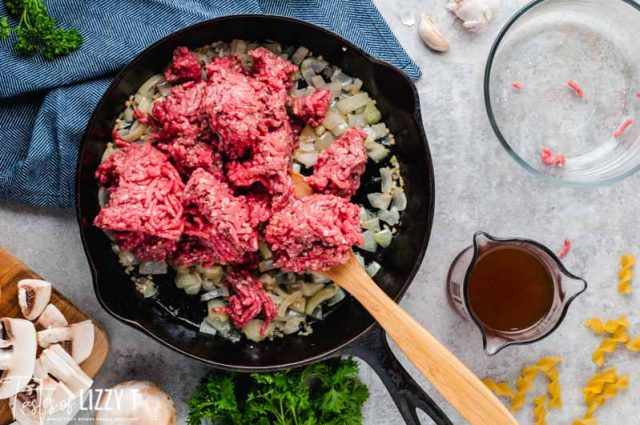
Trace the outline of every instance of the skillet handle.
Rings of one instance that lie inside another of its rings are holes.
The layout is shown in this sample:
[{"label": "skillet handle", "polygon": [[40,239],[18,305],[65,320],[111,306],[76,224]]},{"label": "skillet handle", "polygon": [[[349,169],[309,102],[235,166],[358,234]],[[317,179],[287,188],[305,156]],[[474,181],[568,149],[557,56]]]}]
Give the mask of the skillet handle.
[{"label": "skillet handle", "polygon": [[367,362],[379,376],[390,394],[407,425],[421,425],[416,410],[421,409],[433,420],[436,425],[452,425],[451,421],[435,402],[431,398],[415,381],[396,358],[388,345],[385,332],[376,324],[375,326],[356,342],[343,350],[340,354],[356,356]]}]

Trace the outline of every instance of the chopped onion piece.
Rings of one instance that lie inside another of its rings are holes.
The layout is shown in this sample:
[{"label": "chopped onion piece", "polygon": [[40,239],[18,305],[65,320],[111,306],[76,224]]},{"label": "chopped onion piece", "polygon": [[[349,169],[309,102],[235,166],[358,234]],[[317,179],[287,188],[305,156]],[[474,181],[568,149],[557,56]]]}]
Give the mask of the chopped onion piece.
[{"label": "chopped onion piece", "polygon": [[369,274],[370,277],[374,277],[380,270],[381,269],[381,265],[377,262],[376,261],[372,261],[369,265],[365,267],[365,271]]},{"label": "chopped onion piece", "polygon": [[406,209],[407,205],[407,198],[405,193],[403,189],[401,188],[396,188],[393,193],[392,208],[396,208],[399,211],[403,211]]},{"label": "chopped onion piece", "polygon": [[302,164],[307,168],[310,168],[314,166],[317,160],[318,152],[314,150],[313,152],[296,152],[296,154],[294,158],[295,159]]},{"label": "chopped onion piece", "polygon": [[381,210],[386,210],[388,209],[392,199],[392,195],[387,193],[379,193],[375,192],[367,195],[367,197],[372,207]]},{"label": "chopped onion piece", "polygon": [[335,81],[340,83],[343,87],[347,86],[353,82],[353,78],[343,73],[338,67],[334,72],[331,77],[331,81]]},{"label": "chopped onion piece", "polygon": [[124,112],[123,117],[126,122],[131,122],[134,120],[133,113],[133,109],[131,108],[127,108]]},{"label": "chopped onion piece", "polygon": [[344,290],[341,289],[343,288],[338,287],[336,294],[326,302],[326,306],[330,307],[338,303],[343,300],[346,296],[346,294]]},{"label": "chopped onion piece", "polygon": [[335,136],[339,136],[346,132],[350,128],[348,124],[346,122],[340,124],[333,129],[333,131],[332,131]]},{"label": "chopped onion piece", "polygon": [[219,288],[217,288],[202,294],[200,296],[201,301],[206,302],[218,298],[222,296],[222,294]]},{"label": "chopped onion piece", "polygon": [[108,198],[105,187],[100,187],[98,191],[98,202],[100,207],[103,208],[108,202]]},{"label": "chopped onion piece", "polygon": [[360,206],[359,213],[359,218],[362,223],[370,218],[370,213],[362,206]]},{"label": "chopped onion piece", "polygon": [[384,137],[389,134],[389,130],[384,123],[380,123],[378,124],[372,125],[371,128],[375,133],[376,135],[376,139],[379,139]]},{"label": "chopped onion piece", "polygon": [[149,298],[154,296],[157,294],[158,290],[156,286],[152,281],[148,280],[142,281],[136,281],[135,284],[137,291],[145,298]]},{"label": "chopped onion piece", "polygon": [[388,156],[389,152],[390,152],[387,148],[380,144],[376,142],[370,142],[368,149],[368,155],[373,161],[377,163],[381,161]]},{"label": "chopped onion piece", "polygon": [[132,266],[136,264],[138,264],[138,262],[134,255],[128,251],[120,251],[118,254],[120,264],[125,267]]},{"label": "chopped onion piece", "polygon": [[151,112],[152,101],[150,99],[146,97],[142,97],[139,102],[137,108],[141,113],[147,114]]},{"label": "chopped onion piece", "polygon": [[348,124],[353,128],[359,127],[359,128],[367,126],[366,119],[365,121],[364,115],[349,115],[348,120]]},{"label": "chopped onion piece", "polygon": [[260,273],[262,273],[275,269],[275,266],[272,259],[266,259],[258,264],[258,268]]},{"label": "chopped onion piece", "polygon": [[389,229],[385,229],[378,232],[376,232],[374,238],[376,243],[382,247],[383,248],[387,248],[391,243],[393,235]]},{"label": "chopped onion piece", "polygon": [[370,99],[368,93],[362,92],[352,96],[339,101],[336,105],[339,111],[345,114],[349,113],[361,107],[366,106]]},{"label": "chopped onion piece", "polygon": [[305,58],[309,52],[309,49],[305,47],[301,46],[294,52],[291,58],[291,60],[294,64],[299,65],[300,65]]},{"label": "chopped onion piece", "polygon": [[316,75],[311,78],[311,82],[314,87],[319,88],[326,88],[326,84],[322,76],[320,75]]},{"label": "chopped onion piece", "polygon": [[315,147],[313,143],[301,142],[299,146],[299,150],[302,152],[313,152],[315,151]]},{"label": "chopped onion piece", "polygon": [[205,279],[214,283],[220,283],[224,274],[224,270],[221,266],[217,265],[216,266],[206,267],[199,266],[196,268],[197,272],[201,274],[203,279]]},{"label": "chopped onion piece", "polygon": [[158,83],[157,85],[159,93],[163,96],[167,96],[169,95],[171,90],[171,86],[170,83],[163,79],[163,80]]},{"label": "chopped onion piece", "polygon": [[205,320],[203,320],[199,328],[199,333],[207,335],[214,336],[218,333],[217,329],[212,326]]},{"label": "chopped onion piece", "polygon": [[306,126],[302,131],[300,134],[299,139],[300,143],[313,143],[316,139],[317,138],[314,130],[311,126]]},{"label": "chopped onion piece", "polygon": [[155,74],[142,84],[139,89],[137,93],[143,96],[147,97],[151,97],[154,88],[158,82],[164,78],[162,74]]},{"label": "chopped onion piece", "polygon": [[392,171],[389,167],[384,167],[380,169],[381,179],[381,193],[391,193],[393,186],[393,180]]},{"label": "chopped onion piece", "polygon": [[368,230],[362,233],[363,240],[363,244],[359,246],[362,249],[369,252],[376,252],[377,248],[377,243],[375,239],[375,232],[371,231],[372,230]]},{"label": "chopped onion piece", "polygon": [[311,273],[313,282],[316,283],[328,283],[332,281],[329,278],[322,274],[316,273]]},{"label": "chopped onion piece", "polygon": [[364,229],[378,231],[380,230],[380,222],[379,218],[375,217],[364,221],[362,221],[362,228]]},{"label": "chopped onion piece", "polygon": [[394,207],[393,207],[389,210],[384,210],[379,213],[379,218],[383,221],[392,226],[396,225],[399,222],[400,216],[398,209]]},{"label": "chopped onion piece", "polygon": [[340,94],[342,90],[342,86],[340,82],[332,82],[328,84],[327,85],[327,89],[329,89],[334,97],[336,97]]},{"label": "chopped onion piece", "polygon": [[327,131],[326,130],[317,140],[315,144],[315,147],[316,151],[320,152],[327,148],[335,139],[335,137],[331,132]]},{"label": "chopped onion piece", "polygon": [[247,53],[247,48],[248,46],[246,41],[239,39],[233,39],[231,42],[230,47],[230,51],[232,55],[238,55]]},{"label": "chopped onion piece", "polygon": [[295,172],[300,173],[301,171],[301,165],[298,163],[293,163],[292,166],[292,170]]},{"label": "chopped onion piece", "polygon": [[167,273],[167,264],[162,262],[145,262],[141,263],[138,270],[140,274],[153,275],[159,274],[163,274]]},{"label": "chopped onion piece", "polygon": [[322,125],[329,130],[332,131],[339,125],[345,123],[344,117],[334,109],[329,109],[326,114]]},{"label": "chopped onion piece", "polygon": [[319,126],[314,128],[314,131],[317,136],[320,136],[326,133],[326,128],[321,125]]},{"label": "chopped onion piece", "polygon": [[377,103],[372,99],[365,108],[364,115],[366,120],[368,124],[372,125],[377,123],[382,119],[381,114],[375,105]]},{"label": "chopped onion piece", "polygon": [[354,255],[359,264],[363,267],[365,267],[365,263],[364,259],[361,254],[357,253],[354,253]]}]

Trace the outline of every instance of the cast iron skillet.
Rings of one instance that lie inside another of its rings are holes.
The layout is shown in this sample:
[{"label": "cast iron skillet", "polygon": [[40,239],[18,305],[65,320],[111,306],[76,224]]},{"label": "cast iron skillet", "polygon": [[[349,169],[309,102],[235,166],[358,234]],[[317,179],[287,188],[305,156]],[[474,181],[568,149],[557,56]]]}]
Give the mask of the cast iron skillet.
[{"label": "cast iron skillet", "polygon": [[[280,340],[256,344],[245,341],[233,344],[220,338],[204,338],[181,318],[189,315],[188,306],[182,312],[166,308],[166,302],[143,301],[111,250],[110,242],[103,232],[91,225],[99,210],[97,196],[98,188],[94,174],[110,136],[115,117],[121,112],[124,102],[150,76],[161,71],[170,61],[174,47],[185,45],[193,48],[218,40],[244,39],[251,40],[275,40],[286,46],[306,46],[346,72],[363,80],[365,89],[377,102],[386,123],[397,139],[395,154],[400,162],[409,201],[401,227],[392,245],[380,260],[383,267],[375,280],[389,296],[398,301],[410,284],[421,263],[426,250],[432,224],[434,205],[433,169],[426,139],[421,121],[418,96],[414,85],[406,75],[390,65],[372,58],[350,42],[330,32],[309,23],[282,17],[255,15],[243,15],[220,18],[199,23],[167,36],[146,49],[119,73],[100,101],[87,127],[77,170],[77,215],[85,251],[91,268],[96,294],[101,305],[114,317],[147,334],[176,351],[219,368],[240,371],[267,371],[300,366],[326,358],[341,355],[355,355],[367,361],[380,376],[408,424],[419,425],[416,409],[421,408],[438,424],[450,424],[449,419],[411,377],[392,354],[384,334],[371,317],[355,300],[349,298],[324,320],[314,325],[314,333],[307,337],[290,336]],[[172,294],[173,284],[167,281],[159,293]]]}]

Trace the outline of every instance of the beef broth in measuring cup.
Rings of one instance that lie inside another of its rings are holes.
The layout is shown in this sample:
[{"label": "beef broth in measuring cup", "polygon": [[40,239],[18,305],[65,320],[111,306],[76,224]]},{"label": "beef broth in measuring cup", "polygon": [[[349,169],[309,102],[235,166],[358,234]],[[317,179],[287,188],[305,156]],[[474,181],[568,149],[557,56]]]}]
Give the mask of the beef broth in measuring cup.
[{"label": "beef broth in measuring cup", "polygon": [[552,332],[560,323],[573,299],[586,289],[586,282],[566,270],[560,261],[549,249],[534,241],[523,239],[499,239],[479,231],[474,237],[474,244],[460,253],[451,266],[447,281],[448,296],[452,305],[463,317],[473,319],[482,332],[485,351],[491,356],[508,345],[537,341]]}]

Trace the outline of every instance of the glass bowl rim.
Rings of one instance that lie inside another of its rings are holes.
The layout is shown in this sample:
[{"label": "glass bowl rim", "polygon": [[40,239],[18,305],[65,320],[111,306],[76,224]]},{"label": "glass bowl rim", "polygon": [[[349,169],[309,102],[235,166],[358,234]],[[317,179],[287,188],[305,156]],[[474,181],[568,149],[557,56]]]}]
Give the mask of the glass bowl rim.
[{"label": "glass bowl rim", "polygon": [[[534,167],[527,161],[517,154],[506,139],[502,133],[495,117],[491,103],[490,92],[490,79],[494,60],[501,43],[513,25],[522,17],[535,7],[541,4],[552,0],[533,0],[517,11],[507,22],[500,31],[493,43],[485,66],[483,85],[485,107],[489,120],[491,126],[499,142],[511,157],[520,165],[531,173],[548,181],[568,186],[581,187],[598,187],[611,184],[622,180],[634,174],[640,170],[640,163],[624,173],[598,181],[583,181],[569,180],[557,177],[544,172]],[[637,3],[633,0],[614,0],[630,5],[640,12],[640,3]]]}]

